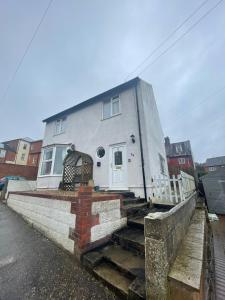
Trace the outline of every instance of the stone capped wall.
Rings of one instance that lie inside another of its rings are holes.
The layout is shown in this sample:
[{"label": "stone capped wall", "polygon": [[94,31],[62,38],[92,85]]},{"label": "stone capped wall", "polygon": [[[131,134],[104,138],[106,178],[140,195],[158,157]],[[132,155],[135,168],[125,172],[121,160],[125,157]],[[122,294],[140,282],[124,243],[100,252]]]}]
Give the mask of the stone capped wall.
[{"label": "stone capped wall", "polygon": [[196,201],[195,197],[192,198],[180,203],[168,212],[162,213],[151,213],[145,217],[145,263],[146,289],[147,299],[166,299],[167,291],[167,278],[169,270],[176,257],[178,249],[186,233],[195,209]]}]

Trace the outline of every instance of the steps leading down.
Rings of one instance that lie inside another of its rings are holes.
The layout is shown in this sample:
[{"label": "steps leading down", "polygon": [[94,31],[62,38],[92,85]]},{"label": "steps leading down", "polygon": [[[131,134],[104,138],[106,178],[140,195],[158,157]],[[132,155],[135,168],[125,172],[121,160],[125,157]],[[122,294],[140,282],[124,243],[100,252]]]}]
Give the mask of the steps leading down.
[{"label": "steps leading down", "polygon": [[144,254],[145,250],[144,239],[144,217],[149,211],[147,202],[142,199],[136,198],[129,197],[123,200],[124,210],[128,217],[128,226],[114,233],[110,243],[103,247],[87,253],[83,256],[83,264],[97,277],[114,290],[120,295],[120,298],[127,299],[145,299],[145,263]]}]

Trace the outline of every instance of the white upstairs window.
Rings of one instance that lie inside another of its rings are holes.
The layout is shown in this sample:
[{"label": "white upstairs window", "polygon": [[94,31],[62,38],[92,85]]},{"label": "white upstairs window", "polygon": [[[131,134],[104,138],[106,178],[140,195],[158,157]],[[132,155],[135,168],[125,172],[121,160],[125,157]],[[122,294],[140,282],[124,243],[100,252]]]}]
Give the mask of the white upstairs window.
[{"label": "white upstairs window", "polygon": [[66,118],[64,117],[65,118],[57,119],[55,122],[55,134],[57,135],[65,132],[65,128]]},{"label": "white upstairs window", "polygon": [[116,115],[120,114],[120,100],[119,96],[116,96],[108,100],[103,102],[103,113],[102,115],[103,119],[106,119]]},{"label": "white upstairs window", "polygon": [[109,101],[111,100],[107,101],[103,103],[103,119],[106,119],[111,117],[111,101]]},{"label": "white upstairs window", "polygon": [[120,113],[120,103],[118,95],[117,97],[113,97],[112,100],[112,115],[116,115]]}]

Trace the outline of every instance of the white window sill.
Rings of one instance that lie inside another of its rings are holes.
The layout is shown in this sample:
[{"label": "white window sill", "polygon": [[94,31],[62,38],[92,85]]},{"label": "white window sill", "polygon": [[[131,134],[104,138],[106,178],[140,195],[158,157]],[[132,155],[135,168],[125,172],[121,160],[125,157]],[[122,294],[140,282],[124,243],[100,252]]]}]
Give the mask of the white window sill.
[{"label": "white window sill", "polygon": [[65,131],[62,132],[53,134],[53,136],[56,136],[61,135],[65,133]]},{"label": "white window sill", "polygon": [[49,174],[45,175],[38,175],[39,178],[54,177],[62,177],[63,174]]},{"label": "white window sill", "polygon": [[102,118],[101,121],[107,120],[120,115],[123,113],[119,113],[117,114],[116,114],[106,118]]}]

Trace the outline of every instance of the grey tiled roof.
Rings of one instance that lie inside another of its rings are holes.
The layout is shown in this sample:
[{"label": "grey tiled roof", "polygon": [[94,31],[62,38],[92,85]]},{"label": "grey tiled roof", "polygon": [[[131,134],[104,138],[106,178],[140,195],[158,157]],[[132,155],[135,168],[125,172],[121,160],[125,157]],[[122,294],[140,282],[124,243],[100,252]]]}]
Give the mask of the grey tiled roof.
[{"label": "grey tiled roof", "polygon": [[167,156],[170,157],[180,156],[187,155],[192,155],[191,146],[189,139],[188,141],[179,142],[175,143],[165,144],[166,152]]},{"label": "grey tiled roof", "polygon": [[219,156],[221,157],[217,157],[209,158],[207,159],[205,165],[208,166],[216,166],[225,165],[225,156]]}]

